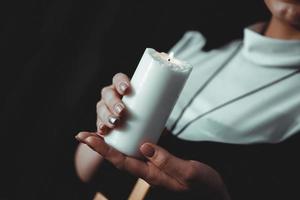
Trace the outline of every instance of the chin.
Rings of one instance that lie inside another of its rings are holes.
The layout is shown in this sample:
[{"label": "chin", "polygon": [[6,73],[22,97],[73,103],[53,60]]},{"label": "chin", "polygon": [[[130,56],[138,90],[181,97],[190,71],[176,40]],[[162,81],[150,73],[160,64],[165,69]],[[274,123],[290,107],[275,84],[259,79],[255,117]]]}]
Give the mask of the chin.
[{"label": "chin", "polygon": [[279,19],[284,22],[294,26],[300,27],[300,0],[265,0],[265,2],[267,6],[271,12],[273,16]]}]

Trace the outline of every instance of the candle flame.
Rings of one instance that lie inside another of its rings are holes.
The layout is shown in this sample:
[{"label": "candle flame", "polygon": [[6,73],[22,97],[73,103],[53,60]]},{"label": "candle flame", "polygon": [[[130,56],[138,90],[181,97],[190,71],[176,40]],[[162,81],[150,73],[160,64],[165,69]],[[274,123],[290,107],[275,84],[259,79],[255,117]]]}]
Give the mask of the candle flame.
[{"label": "candle flame", "polygon": [[169,56],[170,58],[174,58],[174,52],[170,52]]}]

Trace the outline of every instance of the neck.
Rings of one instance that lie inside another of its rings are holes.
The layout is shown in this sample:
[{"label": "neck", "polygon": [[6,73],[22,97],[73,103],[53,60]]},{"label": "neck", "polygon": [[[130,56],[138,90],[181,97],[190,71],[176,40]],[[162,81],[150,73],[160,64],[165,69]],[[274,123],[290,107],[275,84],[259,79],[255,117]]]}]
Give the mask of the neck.
[{"label": "neck", "polygon": [[265,36],[278,39],[284,39],[289,40],[296,39],[300,39],[300,30],[293,26],[283,22],[284,21],[281,21],[275,17],[272,17],[272,18],[265,32]]}]

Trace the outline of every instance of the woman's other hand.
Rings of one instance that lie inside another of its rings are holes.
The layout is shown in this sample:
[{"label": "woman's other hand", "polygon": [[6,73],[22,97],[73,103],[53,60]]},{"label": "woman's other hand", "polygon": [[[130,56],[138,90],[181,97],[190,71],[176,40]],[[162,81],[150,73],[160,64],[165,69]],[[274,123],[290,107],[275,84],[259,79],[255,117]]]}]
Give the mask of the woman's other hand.
[{"label": "woman's other hand", "polygon": [[81,142],[87,145],[102,156],[120,170],[124,170],[135,176],[142,178],[151,185],[163,187],[173,191],[184,192],[189,192],[189,191],[197,193],[205,192],[211,199],[229,199],[226,189],[220,176],[214,169],[200,162],[192,160],[183,160],[171,154],[161,147],[154,144],[148,143],[143,144],[139,149],[146,159],[144,161],[127,156],[106,144],[101,136],[100,138],[96,133],[86,132],[81,132],[75,137]]}]

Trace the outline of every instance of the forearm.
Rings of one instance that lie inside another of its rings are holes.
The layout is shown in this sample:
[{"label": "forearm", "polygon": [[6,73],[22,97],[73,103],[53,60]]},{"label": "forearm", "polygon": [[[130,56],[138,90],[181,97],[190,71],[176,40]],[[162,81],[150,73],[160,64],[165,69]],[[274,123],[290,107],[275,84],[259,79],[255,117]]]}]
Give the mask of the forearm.
[{"label": "forearm", "polygon": [[99,167],[103,160],[102,156],[94,151],[86,145],[81,143],[81,144],[78,145],[75,155],[75,166],[78,177],[84,182],[87,182],[91,180],[91,179],[97,171]]}]

